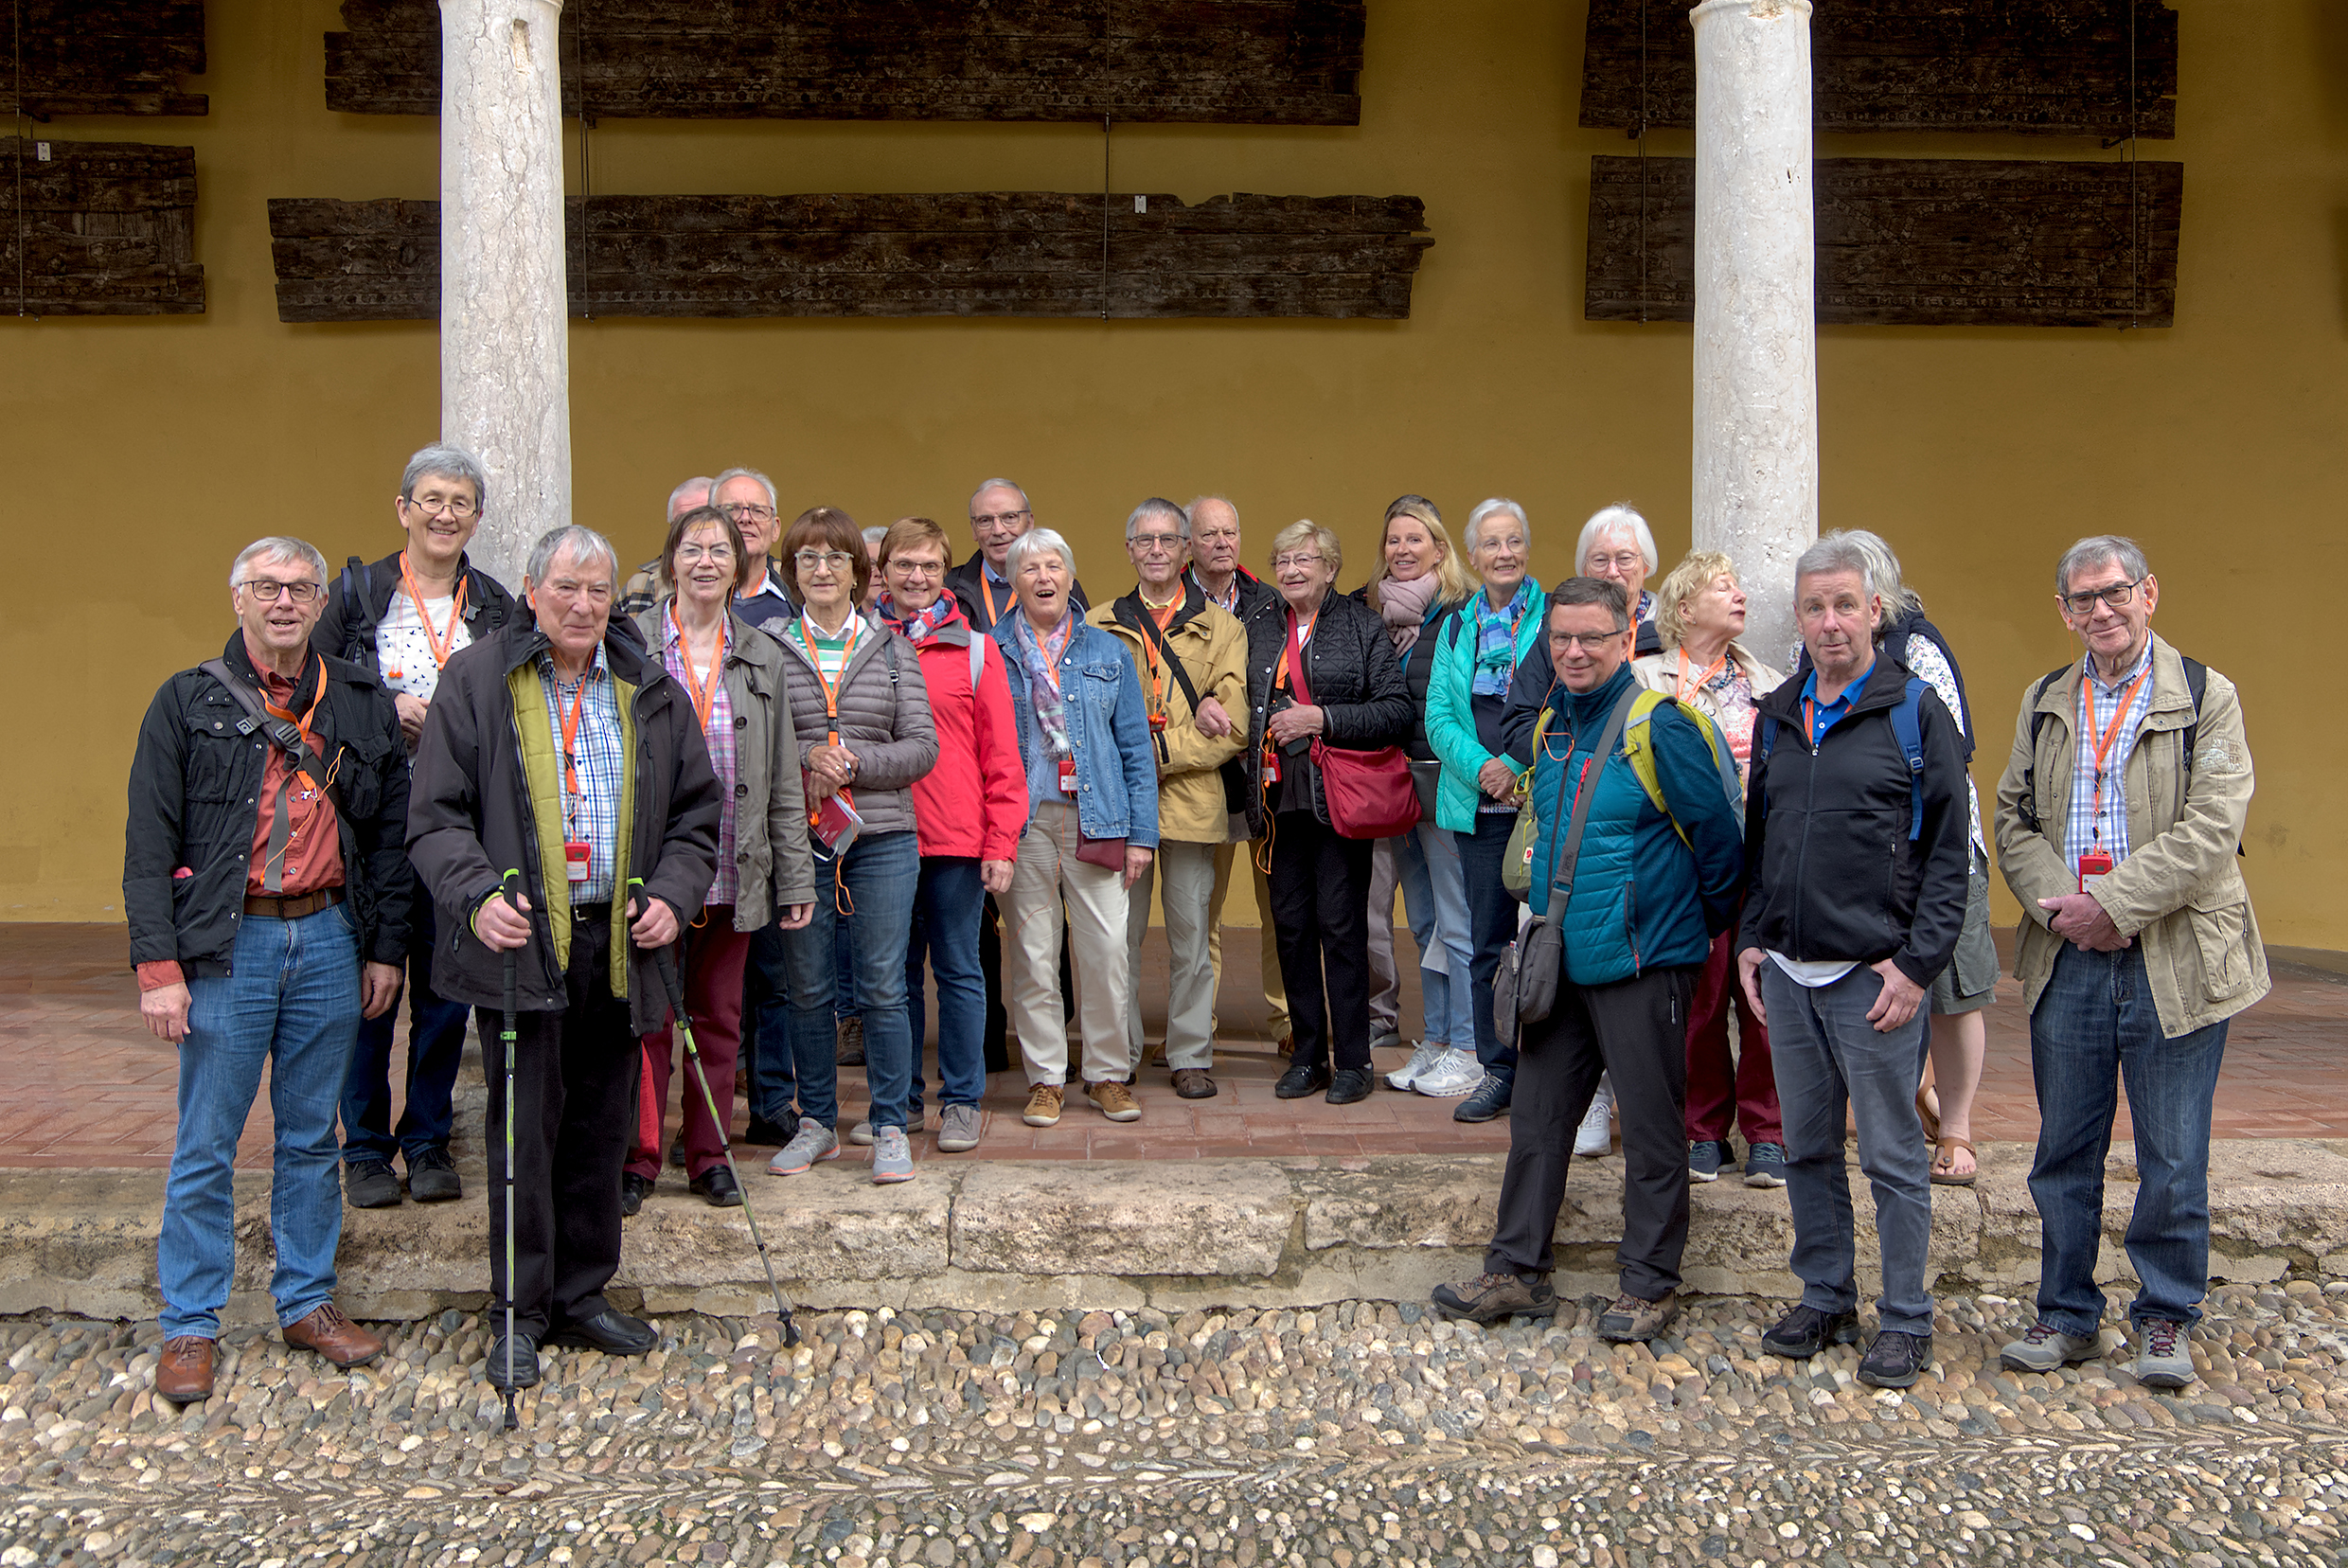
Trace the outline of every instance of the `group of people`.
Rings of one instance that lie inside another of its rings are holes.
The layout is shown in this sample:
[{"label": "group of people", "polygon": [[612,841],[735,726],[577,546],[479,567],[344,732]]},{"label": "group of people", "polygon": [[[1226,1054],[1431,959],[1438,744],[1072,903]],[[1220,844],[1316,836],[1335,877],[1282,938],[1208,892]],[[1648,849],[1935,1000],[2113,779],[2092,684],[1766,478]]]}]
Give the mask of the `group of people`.
[{"label": "group of people", "polygon": [[[182,1053],[182,1114],[160,1249],[166,1398],[205,1396],[232,1255],[229,1161],[266,1061],[276,1125],[274,1292],[286,1339],[354,1366],[382,1347],[331,1301],[342,1206],[419,1203],[462,1195],[448,1139],[468,1008],[489,1042],[517,1011],[515,1074],[489,1073],[490,1196],[495,1294],[517,1310],[489,1359],[492,1381],[526,1386],[547,1344],[642,1353],[652,1331],[605,1300],[623,1229],[660,1174],[673,1018],[656,963],[675,959],[698,1048],[673,1157],[706,1203],[743,1202],[726,1149],[738,1073],[771,1174],[792,1177],[863,1145],[875,1183],[911,1180],[924,1103],[925,989],[937,994],[937,1151],[976,1148],[987,1079],[1016,1045],[1033,1127],[1066,1114],[1071,1089],[1111,1121],[1140,1119],[1147,1048],[1134,976],[1155,898],[1172,957],[1163,1060],[1177,1096],[1213,1097],[1220,911],[1243,858],[1264,912],[1265,991],[1286,1062],[1274,1093],[1346,1105],[1373,1093],[1376,1047],[1406,1046],[1388,1086],[1454,1099],[1462,1122],[1509,1114],[1512,1143],[1487,1274],[1436,1295],[1461,1317],[1551,1310],[1549,1241],[1571,1154],[1607,1151],[1620,1113],[1627,1193],[1622,1290],[1601,1330],[1646,1339],[1674,1315],[1690,1181],[1717,1178],[1741,1130],[1748,1183],[1789,1187],[1805,1297],[1769,1344],[1799,1355],[1856,1332],[1843,1115],[1854,1113],[1886,1252],[1881,1327],[1861,1376],[1895,1385],[1930,1357],[1929,1182],[1973,1179],[1967,1112],[1997,963],[1986,931],[1986,854],[1966,769],[1972,729],[1955,660],[1873,534],[1830,535],[1801,559],[1794,675],[1748,650],[1735,564],[1699,553],[1663,578],[1647,524],[1627,506],[1590,518],[1569,579],[1541,586],[1524,508],[1502,497],[1473,508],[1457,551],[1432,501],[1397,498],[1366,584],[1348,594],[1337,534],[1309,521],[1281,528],[1252,573],[1229,499],[1144,500],[1125,522],[1131,590],[1095,603],[1070,545],[1006,479],[972,492],[968,560],[928,517],[867,530],[827,506],[784,520],[774,483],[745,468],[677,486],[658,556],[630,576],[603,535],[571,525],[537,541],[517,599],[465,555],[491,497],[471,455],[433,445],[409,461],[395,504],[402,548],[336,573],[302,540],[258,540],[229,574],[238,627],[222,657],[167,681],[146,718],[133,772],[125,889],[145,1019]],[[2132,543],[2101,539],[2064,558],[2063,614],[2093,657],[2039,685],[1999,801],[2000,863],[2032,914],[2019,957],[2039,1036],[2041,1096],[2085,1096],[2049,1123],[2033,1185],[2049,1216],[2049,1292],[2025,1357],[2074,1359],[2092,1338],[2099,1167],[2121,1061],[2132,1095],[2202,1093],[2198,1127],[2145,1171],[2142,1322],[2189,1324],[2206,1248],[2207,1101],[2228,1015],[2264,991],[2263,961],[2231,845],[2250,790],[2232,686],[2180,662],[2145,626],[2158,590]],[[1348,830],[1346,768],[1393,751],[1420,802],[1416,826],[1383,838]],[[1397,892],[1421,962],[1422,1038],[1401,1040],[1392,937]],[[2193,1030],[2207,1066],[2141,1083],[2143,1053]],[[404,1112],[390,1125],[392,1013],[404,988],[411,1020]],[[2072,723],[2110,677],[2135,679],[2109,725]],[[838,1067],[860,1057],[868,1103],[844,1130]]]}]

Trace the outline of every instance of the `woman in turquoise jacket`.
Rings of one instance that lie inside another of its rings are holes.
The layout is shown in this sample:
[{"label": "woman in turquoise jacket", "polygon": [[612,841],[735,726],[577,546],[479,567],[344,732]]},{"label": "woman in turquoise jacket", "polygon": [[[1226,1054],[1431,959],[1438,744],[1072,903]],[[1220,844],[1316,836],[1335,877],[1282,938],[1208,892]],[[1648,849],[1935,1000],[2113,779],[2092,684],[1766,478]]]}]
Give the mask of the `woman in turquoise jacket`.
[{"label": "woman in turquoise jacket", "polygon": [[1546,597],[1539,583],[1528,575],[1529,529],[1521,508],[1505,498],[1492,498],[1475,508],[1465,529],[1468,555],[1485,588],[1439,631],[1427,689],[1426,724],[1431,748],[1442,763],[1435,824],[1455,837],[1465,880],[1472,950],[1469,970],[1475,1025],[1474,1060],[1484,1077],[1513,1084],[1517,1052],[1500,1043],[1493,1026],[1492,984],[1501,957],[1516,934],[1519,903],[1502,885],[1503,860],[1516,819],[1515,784],[1525,760],[1508,756],[1500,737],[1501,713],[1518,664],[1544,635]]}]

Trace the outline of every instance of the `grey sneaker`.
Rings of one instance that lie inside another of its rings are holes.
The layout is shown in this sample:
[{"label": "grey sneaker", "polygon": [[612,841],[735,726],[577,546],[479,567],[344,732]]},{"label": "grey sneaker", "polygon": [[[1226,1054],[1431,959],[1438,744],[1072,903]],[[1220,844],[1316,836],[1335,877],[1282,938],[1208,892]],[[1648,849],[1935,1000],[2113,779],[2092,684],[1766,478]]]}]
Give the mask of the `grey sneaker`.
[{"label": "grey sneaker", "polygon": [[1433,1067],[1449,1050],[1449,1045],[1440,1042],[1431,1043],[1422,1042],[1417,1044],[1408,1062],[1401,1068],[1385,1075],[1383,1080],[1388,1088],[1398,1091],[1411,1091],[1419,1077]]},{"label": "grey sneaker", "polygon": [[876,1184],[893,1184],[911,1180],[915,1173],[909,1137],[901,1127],[889,1127],[877,1130],[874,1135],[871,1162],[871,1179]]},{"label": "grey sneaker", "polygon": [[1483,1083],[1485,1074],[1473,1050],[1440,1046],[1436,1060],[1418,1074],[1410,1086],[1415,1093],[1432,1097],[1453,1098],[1468,1096]]},{"label": "grey sneaker", "polygon": [[863,1119],[854,1124],[847,1134],[847,1143],[862,1147],[869,1147],[875,1143],[875,1134],[869,1119]]},{"label": "grey sneaker", "polygon": [[2147,1320],[2139,1326],[2138,1353],[2132,1370],[2139,1381],[2154,1388],[2182,1389],[2195,1381],[2197,1375],[2187,1345],[2188,1325],[2170,1320]]},{"label": "grey sneaker", "polygon": [[1604,1077],[1583,1119],[1576,1131],[1574,1154],[1584,1158],[1603,1157],[1612,1151],[1611,1120],[1614,1099],[1610,1082]]},{"label": "grey sneaker", "polygon": [[2053,1372],[2063,1365],[2089,1360],[2097,1353],[2100,1342],[2097,1335],[2073,1336],[2042,1320],[2034,1324],[2019,1340],[2005,1345],[2000,1351],[2000,1363],[2011,1370],[2039,1373]]},{"label": "grey sneaker", "polygon": [[817,1161],[838,1157],[840,1150],[839,1141],[831,1130],[810,1119],[804,1119],[795,1136],[773,1157],[768,1167],[769,1174],[783,1176],[799,1174],[809,1170]]},{"label": "grey sneaker", "polygon": [[943,1108],[941,1123],[934,1143],[940,1152],[963,1152],[976,1148],[981,1140],[981,1116],[977,1107],[969,1105],[949,1105]]}]

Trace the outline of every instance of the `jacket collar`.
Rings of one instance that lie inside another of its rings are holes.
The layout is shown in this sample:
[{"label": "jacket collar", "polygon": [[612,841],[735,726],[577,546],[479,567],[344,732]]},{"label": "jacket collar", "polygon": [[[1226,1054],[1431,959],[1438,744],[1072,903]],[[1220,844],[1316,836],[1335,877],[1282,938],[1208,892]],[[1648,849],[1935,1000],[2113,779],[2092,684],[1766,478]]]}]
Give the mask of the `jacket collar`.
[{"label": "jacket collar", "polygon": [[[1183,595],[1173,618],[1165,630],[1168,634],[1178,631],[1203,613],[1207,603],[1203,592],[1186,573],[1178,579],[1183,587]],[[1117,624],[1140,633],[1140,617],[1145,608],[1138,582],[1133,591],[1116,599],[1112,606],[1112,616]]]},{"label": "jacket collar", "polygon": [[[495,599],[512,598],[501,584],[472,564],[468,552],[459,552],[458,576],[467,585],[464,617],[469,623],[477,620]],[[400,563],[404,548],[390,553],[368,568],[370,609],[380,620],[401,587]]]},{"label": "jacket collar", "polygon": [[[636,686],[641,695],[668,682],[664,665],[649,656],[633,636],[621,629],[625,622],[616,618],[609,623],[601,646],[608,668],[615,679]],[[504,649],[504,671],[508,675],[552,646],[530,615],[514,616],[500,633]]]},{"label": "jacket collar", "polygon": [[[1912,671],[1878,645],[1874,664],[1849,711],[1852,716],[1896,707],[1902,699]],[[1799,723],[1804,681],[1788,679],[1759,699],[1756,707],[1784,722]]]},{"label": "jacket collar", "polygon": [[[247,648],[243,630],[240,624],[230,635],[222,657],[232,671],[259,690],[266,691],[266,687]],[[310,678],[311,669],[316,668],[321,683],[329,681],[331,672],[327,668],[325,658],[305,643],[305,663],[295,681],[295,700],[302,701],[305,684]],[[347,676],[355,673],[351,667],[340,666],[341,672]]]},{"label": "jacket collar", "polygon": [[[2182,656],[2155,631],[2148,631],[2152,673],[2150,701],[2146,716],[2148,725],[2155,719],[2177,715],[2189,724],[2193,710],[2191,692],[2185,679]],[[2051,713],[2075,727],[2079,705],[2079,684],[2087,678],[2087,654],[2083,653],[2039,695],[2035,712]]]}]

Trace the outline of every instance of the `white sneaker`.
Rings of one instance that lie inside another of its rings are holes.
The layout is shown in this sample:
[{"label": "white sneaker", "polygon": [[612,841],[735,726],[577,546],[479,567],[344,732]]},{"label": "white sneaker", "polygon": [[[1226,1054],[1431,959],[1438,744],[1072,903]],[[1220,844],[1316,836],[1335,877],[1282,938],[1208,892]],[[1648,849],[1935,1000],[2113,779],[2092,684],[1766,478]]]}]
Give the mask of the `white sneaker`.
[{"label": "white sneaker", "polygon": [[1609,1081],[1603,1077],[1589,1110],[1576,1131],[1574,1153],[1584,1158],[1603,1156],[1610,1152],[1612,1145],[1611,1123],[1614,1096]]},{"label": "white sneaker", "polygon": [[1422,1042],[1417,1044],[1411,1059],[1403,1067],[1386,1075],[1384,1080],[1388,1088],[1398,1091],[1410,1091],[1419,1077],[1433,1067],[1450,1049],[1446,1043]]},{"label": "white sneaker", "polygon": [[1464,1096],[1474,1091],[1483,1080],[1484,1071],[1471,1048],[1451,1047],[1445,1050],[1442,1060],[1416,1078],[1412,1087],[1416,1093],[1432,1097],[1454,1098]]}]

